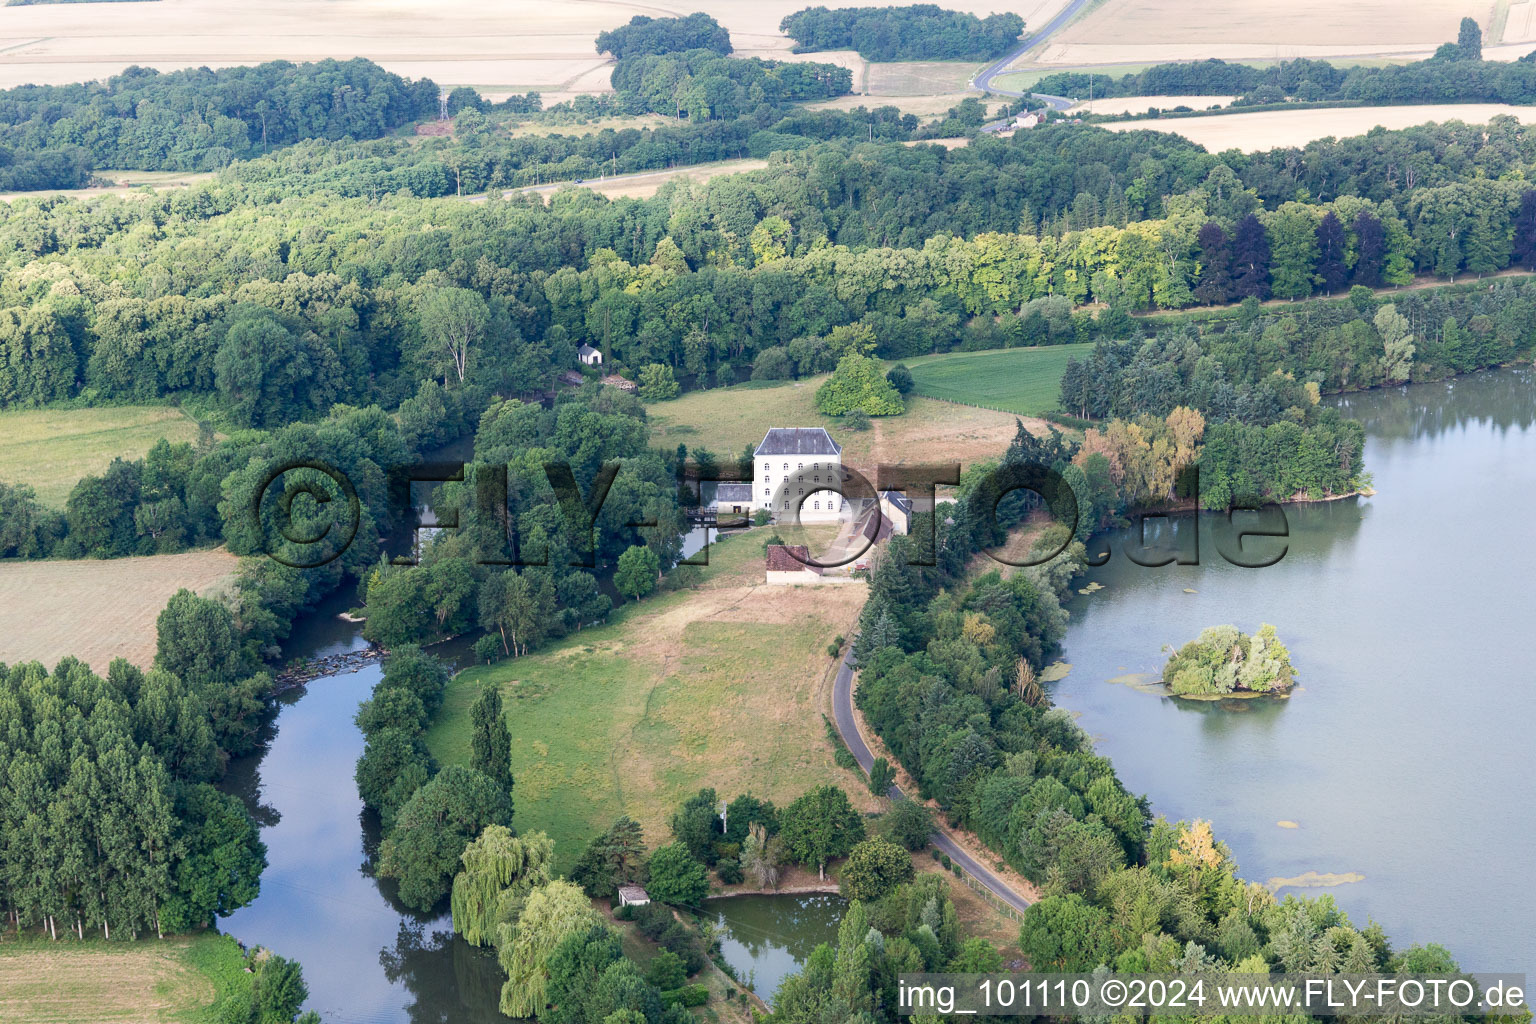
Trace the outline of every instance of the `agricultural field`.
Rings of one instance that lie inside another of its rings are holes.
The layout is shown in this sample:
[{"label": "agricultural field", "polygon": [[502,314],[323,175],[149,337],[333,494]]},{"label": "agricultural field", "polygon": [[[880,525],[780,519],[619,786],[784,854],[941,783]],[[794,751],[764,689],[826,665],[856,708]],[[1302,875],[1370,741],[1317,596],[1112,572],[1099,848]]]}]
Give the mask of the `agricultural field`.
[{"label": "agricultural field", "polygon": [[1321,58],[1351,56],[1426,56],[1443,42],[1455,39],[1460,18],[1469,15],[1488,25],[1495,5],[1489,0],[1470,5],[1437,0],[1361,0],[1349,4],[1329,0],[1299,0],[1281,5],[1261,0],[1211,0],[1195,16],[1186,0],[1104,0],[1053,38],[1032,60],[1045,65],[1148,63],[1171,60]]},{"label": "agricultural field", "polygon": [[223,996],[242,985],[250,986],[238,948],[229,939],[210,933],[194,937],[134,942],[0,942],[0,1019],[9,1024],[161,1024],[172,1020],[198,1024],[215,1019],[214,1008]]},{"label": "agricultural field", "polygon": [[587,629],[533,655],[464,671],[452,681],[444,707],[426,736],[439,763],[468,762],[470,740],[469,708],[481,684],[499,685],[509,712],[519,831],[544,830],[555,839],[561,869],[568,869],[586,842],[623,813],[639,820],[652,844],[665,840],[668,818],[682,800],[707,784],[730,796],[749,791],[783,804],[818,783],[836,782],[862,810],[876,809],[860,774],[836,767],[821,715],[829,706],[835,662],[825,650],[835,636],[850,633],[867,594],[865,586],[768,587],[763,579],[762,530],[728,536],[713,546],[701,586],[626,604],[606,626]]},{"label": "agricultural field", "polygon": [[1527,125],[1536,122],[1536,107],[1499,104],[1445,104],[1285,110],[1226,114],[1198,117],[1108,123],[1102,126],[1111,130],[1128,131],[1148,129],[1181,135],[1213,152],[1236,149],[1248,152],[1290,146],[1301,147],[1314,140],[1330,136],[1340,138],[1363,135],[1377,125],[1396,130],[1429,122],[1458,120],[1471,124],[1483,124],[1496,115],[1510,115]]},{"label": "agricultural field", "polygon": [[767,166],[767,160],[743,158],[661,170],[622,175],[607,179],[588,179],[579,185],[573,182],[562,182],[526,187],[514,191],[542,194],[547,204],[554,194],[564,188],[577,187],[594,191],[611,199],[624,198],[650,198],[667,182],[679,179],[691,182],[702,183],[718,176],[757,170]]},{"label": "agricultural field", "polygon": [[0,664],[37,660],[51,669],[65,655],[75,655],[101,674],[118,655],[146,668],[153,660],[156,642],[155,621],[171,596],[181,587],[206,594],[234,572],[238,559],[221,548],[176,554],[103,560],[0,562]]},{"label": "agricultural field", "polygon": [[[805,0],[777,0],[748,4],[735,0],[652,0],[643,6],[615,0],[555,4],[516,0],[489,6],[462,0],[425,4],[408,0],[339,0],[319,5],[306,0],[260,0],[235,6],[215,0],[161,0],[138,4],[59,4],[0,8],[0,88],[30,83],[56,84],[105,78],[135,64],[167,71],[190,66],[220,67],[279,59],[302,61],[363,56],[408,77],[429,77],[447,86],[468,85],[494,100],[515,92],[538,90],[552,103],[576,94],[608,91],[611,62],[593,49],[594,36],[641,13],[659,17],[704,11],[729,28],[739,55],[833,61],[852,68],[859,91],[866,63],[854,53],[792,55],[792,41],[777,31],[783,17],[808,5]],[[962,90],[974,66],[932,65],[945,71],[897,73],[896,79],[942,78],[947,87],[915,92]],[[1066,0],[1018,0],[1005,6],[1038,26],[1063,6]],[[945,5],[984,16],[1000,8],[990,0],[955,0]],[[844,6],[876,5],[878,0],[852,0]],[[890,90],[877,82],[873,91]]]},{"label": "agricultural field", "polygon": [[[844,463],[866,471],[877,465],[931,461],[938,458],[967,462],[998,455],[1015,435],[1015,415],[909,394],[906,411],[900,416],[874,418],[868,431],[852,431],[837,418],[823,415],[815,407],[814,394],[824,375],[803,380],[770,385],[752,384],[689,393],[673,401],[650,404],[648,410],[653,443],[669,449],[682,442],[691,448],[704,447],[720,457],[737,455],[745,445],[759,443],[770,426],[824,426],[844,448]],[[1031,429],[1043,429],[1041,422],[1030,419]],[[921,360],[910,361],[915,375]]]},{"label": "agricultural field", "polygon": [[85,475],[102,473],[114,458],[135,459],[142,457],[159,440],[168,439],[173,442],[196,441],[199,432],[197,423],[178,408],[152,406],[127,406],[92,409],[56,410],[16,410],[0,412],[0,435],[6,442],[0,449],[0,482],[31,485],[41,502],[61,510],[72,488]]},{"label": "agricultural field", "polygon": [[1079,102],[1067,112],[1072,115],[1094,114],[1103,115],[1127,115],[1142,114],[1153,108],[1167,110],[1180,106],[1186,106],[1194,110],[1204,110],[1216,106],[1227,106],[1235,97],[1229,96],[1185,96],[1154,95],[1131,97],[1101,98]]},{"label": "agricultural field", "polygon": [[1082,356],[1093,347],[1087,344],[1078,344],[969,353],[951,353],[909,361],[917,394],[956,403],[973,404],[1025,416],[1041,416],[1059,407],[1060,380],[1070,356]]}]

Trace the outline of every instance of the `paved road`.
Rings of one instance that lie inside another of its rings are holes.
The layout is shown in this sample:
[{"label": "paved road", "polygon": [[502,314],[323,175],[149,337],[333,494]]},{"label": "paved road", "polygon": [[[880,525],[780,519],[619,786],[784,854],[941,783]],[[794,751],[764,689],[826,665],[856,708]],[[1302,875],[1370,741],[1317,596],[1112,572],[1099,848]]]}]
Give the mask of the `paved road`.
[{"label": "paved road", "polygon": [[[860,735],[855,723],[852,703],[853,657],[851,650],[845,654],[835,678],[833,699],[835,724],[840,735],[863,769],[867,772],[873,764],[874,756]],[[935,832],[931,839],[932,844],[960,865],[969,874],[980,882],[998,898],[1021,913],[1028,908],[1029,902],[1015,892],[993,872],[978,861],[942,832]],[[905,795],[893,784],[886,795],[894,801],[905,799]]]},{"label": "paved road", "polygon": [[[982,91],[1007,96],[1022,97],[1024,92],[999,87],[993,84],[994,78],[1003,73],[1013,61],[1042,43],[1065,26],[1091,0],[1072,0],[1068,5],[1038,31],[1026,36],[1012,52],[987,66],[972,79],[971,86]],[[1065,110],[1072,102],[1064,97],[1052,97],[1038,96],[1057,110]]]}]

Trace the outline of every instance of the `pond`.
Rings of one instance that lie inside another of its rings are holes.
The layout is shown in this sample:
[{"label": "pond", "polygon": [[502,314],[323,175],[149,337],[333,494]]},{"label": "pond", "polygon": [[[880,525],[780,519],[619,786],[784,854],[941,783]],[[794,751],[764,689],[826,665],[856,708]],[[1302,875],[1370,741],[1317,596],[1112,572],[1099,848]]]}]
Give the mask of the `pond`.
[{"label": "pond", "polygon": [[777,894],[736,896],[711,900],[707,905],[721,936],[721,954],[736,974],[737,980],[771,1005],[783,978],[798,971],[819,943],[836,944],[838,925],[846,908],[846,901],[837,894]]},{"label": "pond", "polygon": [[[1536,926],[1526,897],[1528,852],[1536,841],[1530,749],[1536,718],[1536,679],[1527,642],[1536,618],[1536,548],[1519,520],[1536,505],[1536,376],[1525,367],[1337,399],[1342,411],[1363,421],[1376,496],[1288,508],[1289,550],[1272,568],[1240,569],[1217,555],[1211,519],[1201,524],[1201,565],[1145,568],[1126,558],[1127,533],[1110,535],[1112,558],[1077,585],[1105,588],[1073,597],[1063,659],[1073,667],[1051,692],[1114,762],[1124,783],[1171,819],[1211,818],[1248,878],[1341,883],[1291,892],[1331,893],[1359,925],[1376,918],[1399,945],[1439,941],[1469,970],[1536,971]],[[1154,687],[1169,645],[1183,645],[1207,625],[1230,623],[1249,631],[1271,622],[1290,649],[1300,688],[1289,700],[1190,702],[1160,695]],[[1172,545],[1191,523],[1149,525],[1148,541]],[[1257,552],[1277,542],[1249,540]]]}]

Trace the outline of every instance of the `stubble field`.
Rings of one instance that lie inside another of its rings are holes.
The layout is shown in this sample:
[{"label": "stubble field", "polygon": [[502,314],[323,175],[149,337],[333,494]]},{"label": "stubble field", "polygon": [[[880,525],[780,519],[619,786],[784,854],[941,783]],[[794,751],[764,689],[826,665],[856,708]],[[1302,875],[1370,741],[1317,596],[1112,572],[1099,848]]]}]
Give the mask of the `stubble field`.
[{"label": "stubble field", "polygon": [[1447,0],[1359,0],[1344,4],[1329,0],[1297,0],[1279,5],[1268,0],[1211,0],[1195,9],[1185,0],[1107,0],[1064,29],[1035,59],[1041,63],[1057,65],[1235,58],[1284,59],[1299,57],[1427,55],[1443,42],[1455,40],[1461,17],[1470,15],[1486,26],[1493,16],[1493,2],[1468,4]]},{"label": "stubble field", "polygon": [[162,1024],[167,1021],[203,1022],[213,1020],[213,1007],[225,988],[233,988],[242,969],[240,956],[233,943],[211,932],[193,938],[148,939],[138,942],[78,942],[67,940],[56,944],[37,941],[0,943],[0,1020],[10,1024]]},{"label": "stubble field", "polygon": [[1524,124],[1536,123],[1536,107],[1495,104],[1446,104],[1373,107],[1332,108],[1233,113],[1199,117],[1108,123],[1103,126],[1116,131],[1152,130],[1179,134],[1215,153],[1233,149],[1249,152],[1280,147],[1305,146],[1308,142],[1330,136],[1341,138],[1362,135],[1379,125],[1394,130],[1432,122],[1458,120],[1471,124],[1483,124],[1496,115],[1514,116]]},{"label": "stubble field", "polygon": [[104,673],[113,658],[120,656],[144,668],[153,661],[156,643],[155,622],[170,597],[182,587],[204,594],[233,573],[239,559],[222,549],[146,557],[69,561],[7,561],[0,564],[0,662],[13,664],[36,659],[51,669],[63,656],[73,655],[88,663],[96,673]]}]

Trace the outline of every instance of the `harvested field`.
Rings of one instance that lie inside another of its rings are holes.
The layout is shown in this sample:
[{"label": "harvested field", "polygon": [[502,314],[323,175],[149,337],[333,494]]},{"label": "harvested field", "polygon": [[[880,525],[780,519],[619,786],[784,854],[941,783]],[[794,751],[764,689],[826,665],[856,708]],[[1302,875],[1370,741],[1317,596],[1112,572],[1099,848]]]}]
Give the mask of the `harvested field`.
[{"label": "harvested field", "polygon": [[1218,58],[1287,59],[1297,57],[1427,55],[1445,41],[1455,41],[1460,18],[1468,14],[1488,25],[1494,5],[1488,1],[1471,6],[1446,0],[1366,0],[1347,4],[1328,0],[1299,0],[1281,5],[1263,0],[1211,0],[1195,14],[1185,0],[1107,0],[1064,29],[1036,60],[1054,65]]},{"label": "harvested field", "polygon": [[[904,113],[910,113],[922,118],[929,118],[941,115],[967,98],[979,98],[981,94],[974,92],[954,92],[934,95],[892,96],[852,95],[805,105],[809,109],[851,110],[858,107],[874,108],[881,106],[895,106]],[[1002,110],[1007,101],[992,99],[986,103],[989,116]]]},{"label": "harvested field", "polygon": [[1458,120],[1471,124],[1485,123],[1495,115],[1512,115],[1525,124],[1536,122],[1536,107],[1495,104],[1449,104],[1315,109],[1223,114],[1205,117],[1162,119],[1104,124],[1110,130],[1129,131],[1145,129],[1179,134],[1215,153],[1232,148],[1249,152],[1279,147],[1302,146],[1311,141],[1329,136],[1340,138],[1361,135],[1378,125],[1390,129],[1400,129],[1430,122]]},{"label": "harvested field", "polygon": [[765,160],[747,158],[695,165],[679,168],[623,175],[608,179],[589,179],[580,183],[562,182],[539,186],[530,186],[516,191],[544,194],[546,204],[554,194],[565,188],[584,188],[612,198],[647,198],[653,195],[668,181],[679,179],[695,182],[705,182],[717,176],[756,170],[768,166]]},{"label": "harvested field", "polygon": [[0,412],[0,433],[7,441],[0,449],[0,482],[31,485],[41,502],[61,510],[72,488],[85,475],[102,473],[116,456],[131,460],[142,457],[158,440],[195,441],[198,436],[198,424],[177,408],[154,406],[126,406],[95,409],[51,410],[16,410]]},{"label": "harvested field", "polygon": [[[538,90],[552,103],[578,93],[609,91],[610,60],[596,52],[592,41],[599,32],[622,25],[638,13],[662,18],[699,10],[712,15],[730,30],[738,54],[779,59],[830,61],[851,67],[860,92],[865,63],[854,53],[791,54],[792,42],[777,30],[783,17],[806,6],[804,0],[779,0],[749,4],[734,0],[584,0],[580,3],[540,3],[533,0],[507,0],[494,6],[457,0],[426,3],[415,0],[261,0],[235,5],[215,0],[164,0],[143,4],[64,4],[0,8],[0,88],[29,83],[57,84],[106,78],[134,64],[166,71],[191,66],[220,67],[279,59],[303,61],[364,56],[401,75],[431,78],[442,85],[468,85],[497,100],[512,92]],[[1000,8],[1017,10],[1031,24],[1040,24],[1066,0],[1016,0]],[[990,0],[955,0],[950,6],[985,16],[1000,7]],[[951,88],[898,90],[899,95],[963,88],[972,67]],[[884,0],[848,0],[845,6],[877,5]]]},{"label": "harvested field", "polygon": [[87,662],[97,673],[104,673],[113,658],[120,656],[144,668],[152,663],[155,650],[155,621],[171,596],[181,587],[205,594],[235,570],[238,559],[222,549],[167,555],[100,560],[0,562],[0,662],[11,664],[35,660],[51,668],[63,657],[71,654]]},{"label": "harvested field", "polygon": [[0,944],[0,1019],[10,1024],[159,1024],[166,1021],[191,1019],[215,1001],[216,986],[195,964],[191,949],[200,940],[151,940],[135,943]]},{"label": "harvested field", "polygon": [[1214,106],[1227,106],[1235,97],[1229,96],[1170,96],[1164,95],[1102,99],[1080,102],[1067,112],[1071,114],[1127,115],[1144,113],[1153,107],[1166,110],[1181,106],[1187,106],[1194,110],[1204,110]]},{"label": "harvested field", "polygon": [[983,65],[978,62],[894,62],[868,65],[865,90],[872,97],[890,96],[894,97],[930,94],[948,94],[965,91],[971,78]]},{"label": "harvested field", "polygon": [[768,587],[763,579],[762,530],[726,537],[710,549],[710,564],[698,589],[662,594],[624,605],[607,625],[586,629],[536,654],[466,671],[455,678],[426,740],[440,763],[469,761],[471,703],[483,682],[502,689],[512,733],[520,831],[544,830],[554,838],[560,867],[568,868],[587,841],[625,813],[640,821],[652,846],[667,840],[666,821],[679,803],[702,786],[713,786],[727,798],[750,791],[782,805],[812,786],[829,781],[842,786],[861,810],[878,807],[857,773],[836,767],[822,717],[837,662],[825,652],[834,635],[849,633],[867,596],[866,586]]}]

